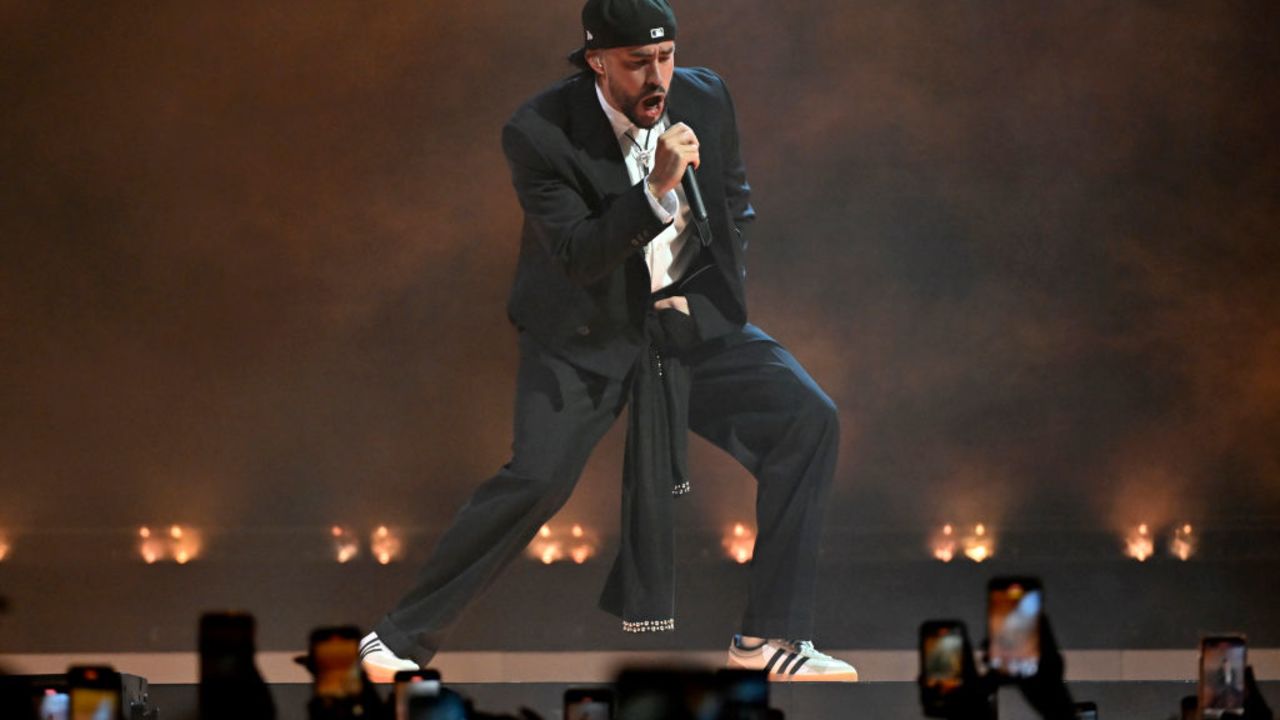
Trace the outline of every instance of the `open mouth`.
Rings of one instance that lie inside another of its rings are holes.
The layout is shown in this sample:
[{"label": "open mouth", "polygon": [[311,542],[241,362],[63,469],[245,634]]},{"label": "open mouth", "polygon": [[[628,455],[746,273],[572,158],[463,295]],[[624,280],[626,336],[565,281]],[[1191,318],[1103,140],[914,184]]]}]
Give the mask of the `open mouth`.
[{"label": "open mouth", "polygon": [[665,93],[658,93],[650,96],[643,99],[640,104],[644,113],[651,116],[657,116],[661,113],[665,98]]}]

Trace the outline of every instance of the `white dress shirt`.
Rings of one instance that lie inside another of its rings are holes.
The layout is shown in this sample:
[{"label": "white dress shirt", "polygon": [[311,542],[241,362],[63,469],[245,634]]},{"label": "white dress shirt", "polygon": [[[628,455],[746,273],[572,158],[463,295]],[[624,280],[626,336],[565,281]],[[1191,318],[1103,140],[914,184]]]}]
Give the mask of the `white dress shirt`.
[{"label": "white dress shirt", "polygon": [[[681,277],[696,254],[697,243],[687,243],[689,212],[682,187],[678,185],[659,199],[654,196],[646,184],[645,194],[657,219],[670,224],[645,247],[645,256],[651,278],[651,291],[655,292],[673,283]],[[653,128],[641,130],[633,125],[626,115],[612,107],[607,101],[597,82],[596,91],[601,106],[609,120],[617,138],[631,182],[636,183],[645,178],[651,168],[658,139],[665,130],[668,123],[665,114]]]}]

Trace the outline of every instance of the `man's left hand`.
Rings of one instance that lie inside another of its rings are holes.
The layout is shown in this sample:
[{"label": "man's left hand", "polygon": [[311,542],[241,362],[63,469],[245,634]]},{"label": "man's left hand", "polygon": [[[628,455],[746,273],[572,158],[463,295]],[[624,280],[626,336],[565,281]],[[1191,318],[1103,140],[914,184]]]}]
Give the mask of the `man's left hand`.
[{"label": "man's left hand", "polygon": [[654,305],[654,310],[674,309],[686,315],[690,315],[687,299],[685,296],[674,296],[656,301]]}]

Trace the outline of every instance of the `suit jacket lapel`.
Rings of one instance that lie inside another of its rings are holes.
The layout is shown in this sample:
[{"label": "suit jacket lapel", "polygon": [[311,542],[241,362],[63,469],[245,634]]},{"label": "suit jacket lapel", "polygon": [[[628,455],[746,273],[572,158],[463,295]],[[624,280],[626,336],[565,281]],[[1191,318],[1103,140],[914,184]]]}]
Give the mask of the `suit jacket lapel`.
[{"label": "suit jacket lapel", "polygon": [[631,185],[619,144],[607,117],[599,104],[593,79],[585,73],[572,81],[569,94],[571,125],[569,129],[569,135],[579,160],[602,198],[620,194],[626,191]]},{"label": "suit jacket lapel", "polygon": [[[686,85],[678,72],[673,75],[672,83],[669,91],[667,115],[669,127],[681,122],[686,123],[696,134],[702,129],[701,117],[692,103],[681,102]],[[703,223],[694,223],[696,233],[704,246],[710,244],[712,234],[708,226]],[[713,177],[714,170],[704,157],[702,167],[698,171],[699,177]],[[699,187],[704,187],[703,182],[699,181]]]}]

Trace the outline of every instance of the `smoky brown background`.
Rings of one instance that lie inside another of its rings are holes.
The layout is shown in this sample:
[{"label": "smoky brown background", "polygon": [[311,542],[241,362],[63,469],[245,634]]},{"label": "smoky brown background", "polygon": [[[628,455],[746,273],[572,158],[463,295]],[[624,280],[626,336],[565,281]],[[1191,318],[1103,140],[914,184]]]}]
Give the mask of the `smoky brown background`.
[{"label": "smoky brown background", "polygon": [[[563,57],[577,45],[579,3],[7,3],[0,13],[0,527],[108,528],[177,521],[212,527],[307,526],[339,522],[439,526],[508,455],[516,343],[503,309],[516,255],[520,217],[497,141],[501,125],[522,100],[571,70]],[[794,351],[842,409],[842,455],[827,520],[834,529],[927,528],[947,520],[1071,528],[1175,521],[1273,526],[1280,521],[1280,319],[1278,5],[1266,2],[743,2],[681,3],[677,63],[716,68],[733,89],[758,219],[749,253],[751,318]],[[692,522],[717,525],[751,515],[751,479],[725,456],[694,443]],[[622,422],[598,451],[562,517],[611,529],[616,518]]]}]

